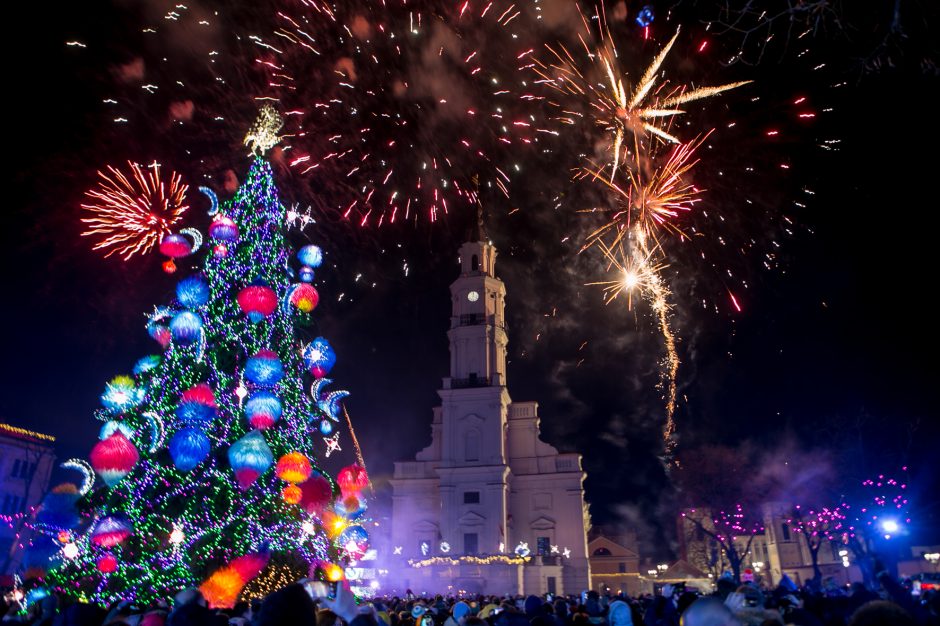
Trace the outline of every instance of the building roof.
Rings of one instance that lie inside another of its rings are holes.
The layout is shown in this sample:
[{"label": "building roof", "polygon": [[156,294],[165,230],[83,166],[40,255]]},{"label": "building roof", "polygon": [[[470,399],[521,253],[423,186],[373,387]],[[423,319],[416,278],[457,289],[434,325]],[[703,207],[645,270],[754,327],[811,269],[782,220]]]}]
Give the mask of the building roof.
[{"label": "building roof", "polygon": [[0,437],[4,436],[45,445],[50,445],[55,443],[55,437],[50,435],[29,430],[4,423],[0,423]]}]

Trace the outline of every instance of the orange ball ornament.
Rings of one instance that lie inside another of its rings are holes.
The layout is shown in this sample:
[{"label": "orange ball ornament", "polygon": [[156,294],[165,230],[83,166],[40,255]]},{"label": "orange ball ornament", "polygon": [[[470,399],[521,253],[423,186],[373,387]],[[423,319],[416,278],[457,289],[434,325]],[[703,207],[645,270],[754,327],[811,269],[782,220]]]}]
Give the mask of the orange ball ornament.
[{"label": "orange ball ornament", "polygon": [[297,451],[284,454],[278,461],[276,468],[276,475],[281,479],[289,483],[301,483],[307,480],[313,471],[308,457]]},{"label": "orange ball ornament", "polygon": [[282,490],[282,497],[285,502],[289,504],[298,504],[302,497],[302,492],[301,488],[294,484],[290,484]]},{"label": "orange ball ornament", "polygon": [[65,530],[63,530],[58,533],[57,537],[60,543],[66,544],[71,540],[71,536],[69,532]]}]

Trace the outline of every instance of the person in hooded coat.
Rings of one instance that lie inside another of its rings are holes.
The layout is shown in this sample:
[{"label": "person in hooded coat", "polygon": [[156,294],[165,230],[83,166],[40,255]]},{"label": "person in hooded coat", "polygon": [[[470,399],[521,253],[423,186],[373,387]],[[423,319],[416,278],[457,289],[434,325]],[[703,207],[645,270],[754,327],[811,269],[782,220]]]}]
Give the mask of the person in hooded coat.
[{"label": "person in hooded coat", "polygon": [[621,600],[617,600],[610,604],[607,620],[610,626],[633,626],[632,613],[630,606],[625,602]]}]

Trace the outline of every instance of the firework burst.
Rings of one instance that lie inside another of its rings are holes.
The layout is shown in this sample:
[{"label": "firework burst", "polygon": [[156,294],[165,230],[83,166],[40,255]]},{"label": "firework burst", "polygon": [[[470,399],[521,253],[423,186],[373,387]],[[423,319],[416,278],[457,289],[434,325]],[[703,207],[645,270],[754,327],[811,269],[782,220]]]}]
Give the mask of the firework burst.
[{"label": "firework burst", "polygon": [[[638,81],[631,85],[602,13],[597,9],[594,18],[600,26],[592,30],[588,18],[581,14],[584,33],[578,37],[583,53],[583,60],[563,45],[545,45],[550,56],[545,60],[536,60],[532,68],[541,81],[566,98],[551,102],[557,111],[555,119],[564,124],[576,124],[579,119],[587,117],[609,137],[610,172],[608,180],[613,181],[620,166],[621,149],[628,135],[633,135],[639,144],[651,136],[661,141],[676,144],[681,140],[669,131],[670,120],[686,112],[679,105],[708,98],[749,83],[742,81],[716,86],[693,88],[686,85],[671,85],[660,77],[661,69],[679,34],[678,30],[645,70]],[[571,98],[587,107],[572,107],[564,100]],[[593,46],[587,42],[596,38],[597,44]]]},{"label": "firework burst", "polygon": [[468,2],[461,3],[429,2],[417,7],[405,3],[311,2],[277,13],[278,25],[258,61],[267,76],[267,95],[279,101],[286,118],[285,155],[290,168],[319,185],[334,187],[333,197],[343,200],[332,208],[345,218],[364,226],[422,219],[432,222],[458,206],[474,206],[479,192],[472,178],[508,197],[509,168],[498,165],[506,150],[533,142],[531,124],[522,111],[526,106],[513,95],[513,81],[517,81],[515,29],[524,10],[510,2]]},{"label": "firework burst", "polygon": [[155,163],[145,167],[128,161],[129,174],[108,165],[105,171],[98,171],[99,181],[96,187],[86,192],[89,202],[80,206],[91,215],[80,220],[87,226],[82,236],[102,237],[93,247],[97,250],[107,250],[105,256],[116,254],[126,260],[135,254],[148,252],[179,222],[187,209],[186,196],[188,186],[182,183],[180,174],[172,173],[165,182],[161,176],[160,165]]}]

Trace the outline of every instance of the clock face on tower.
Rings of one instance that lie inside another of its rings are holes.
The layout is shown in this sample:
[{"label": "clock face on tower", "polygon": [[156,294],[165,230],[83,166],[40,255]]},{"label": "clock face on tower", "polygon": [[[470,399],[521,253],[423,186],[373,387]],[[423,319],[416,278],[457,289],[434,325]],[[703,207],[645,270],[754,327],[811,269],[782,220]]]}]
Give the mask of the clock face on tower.
[{"label": "clock face on tower", "polygon": [[479,298],[479,294],[477,291],[473,290],[467,293],[467,297],[468,301],[472,302],[476,302]]}]

